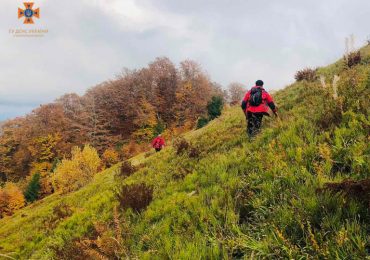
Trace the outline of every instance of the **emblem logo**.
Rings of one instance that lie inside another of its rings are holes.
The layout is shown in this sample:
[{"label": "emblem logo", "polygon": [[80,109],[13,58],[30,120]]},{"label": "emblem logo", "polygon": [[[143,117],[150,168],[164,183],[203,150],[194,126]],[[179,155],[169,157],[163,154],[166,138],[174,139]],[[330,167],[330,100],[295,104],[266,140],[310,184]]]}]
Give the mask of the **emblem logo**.
[{"label": "emblem logo", "polygon": [[25,9],[18,8],[18,19],[22,18],[22,17],[26,18],[24,20],[24,24],[34,24],[33,17],[40,18],[40,8],[34,9],[33,8],[34,3],[32,2],[24,2]]}]

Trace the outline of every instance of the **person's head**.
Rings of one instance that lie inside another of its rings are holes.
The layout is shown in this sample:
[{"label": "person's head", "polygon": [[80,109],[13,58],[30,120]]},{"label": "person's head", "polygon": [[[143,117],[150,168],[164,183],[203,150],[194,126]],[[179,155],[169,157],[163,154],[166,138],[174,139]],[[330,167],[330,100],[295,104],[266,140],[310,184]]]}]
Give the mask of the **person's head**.
[{"label": "person's head", "polygon": [[158,137],[161,137],[161,134],[158,134]]},{"label": "person's head", "polygon": [[261,88],[264,84],[265,83],[261,80],[257,80],[256,82],[256,86],[261,86]]}]

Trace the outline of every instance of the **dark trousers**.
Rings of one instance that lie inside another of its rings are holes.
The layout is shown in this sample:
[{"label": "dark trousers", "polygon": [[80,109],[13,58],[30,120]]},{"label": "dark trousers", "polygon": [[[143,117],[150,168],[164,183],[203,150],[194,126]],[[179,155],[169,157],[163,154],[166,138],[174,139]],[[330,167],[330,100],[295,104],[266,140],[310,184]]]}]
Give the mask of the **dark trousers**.
[{"label": "dark trousers", "polygon": [[160,152],[161,150],[161,148],[155,148],[155,149],[156,152]]},{"label": "dark trousers", "polygon": [[263,115],[263,113],[255,113],[247,112],[247,132],[249,137],[252,137],[256,135],[259,131],[261,127]]}]

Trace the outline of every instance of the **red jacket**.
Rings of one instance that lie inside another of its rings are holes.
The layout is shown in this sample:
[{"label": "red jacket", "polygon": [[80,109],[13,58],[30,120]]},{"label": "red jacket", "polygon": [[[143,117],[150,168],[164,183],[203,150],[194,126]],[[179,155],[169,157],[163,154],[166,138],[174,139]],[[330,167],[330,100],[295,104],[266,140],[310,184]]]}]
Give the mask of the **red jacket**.
[{"label": "red jacket", "polygon": [[[247,112],[268,114],[269,106],[273,112],[276,112],[276,107],[271,96],[264,90],[264,88],[257,86],[253,86],[246,94],[242,102],[242,107],[243,111]],[[249,103],[251,90],[254,88],[262,88],[262,103],[258,106],[251,106]]]},{"label": "red jacket", "polygon": [[159,136],[155,138],[152,142],[152,147],[155,148],[162,148],[165,144],[164,139],[161,137]]}]

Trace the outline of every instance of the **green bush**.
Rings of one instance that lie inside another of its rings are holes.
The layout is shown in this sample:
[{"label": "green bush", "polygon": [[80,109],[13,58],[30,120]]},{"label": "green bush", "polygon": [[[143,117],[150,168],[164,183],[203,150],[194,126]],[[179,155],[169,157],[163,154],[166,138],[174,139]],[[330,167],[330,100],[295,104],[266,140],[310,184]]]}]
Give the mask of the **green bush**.
[{"label": "green bush", "polygon": [[24,193],[25,198],[27,202],[32,202],[36,201],[39,197],[39,193],[41,188],[40,181],[40,175],[39,173],[35,173],[32,177]]},{"label": "green bush", "polygon": [[224,105],[223,98],[219,96],[213,96],[210,102],[208,103],[207,108],[209,120],[212,120],[220,116]]},{"label": "green bush", "polygon": [[207,107],[207,111],[208,117],[200,117],[197,122],[197,129],[199,129],[210,123],[208,122],[220,116],[223,108],[224,104],[223,98],[219,96],[213,96],[211,100],[208,104]]},{"label": "green bush", "polygon": [[203,117],[199,118],[197,122],[197,127],[195,128],[199,129],[207,125],[209,121],[207,118]]}]

